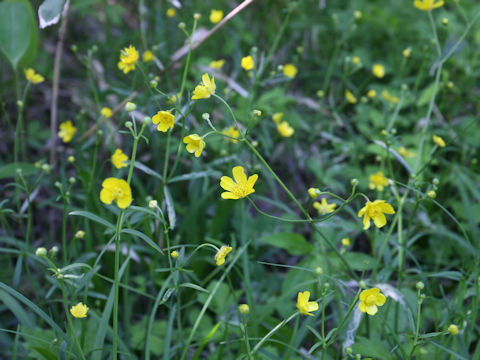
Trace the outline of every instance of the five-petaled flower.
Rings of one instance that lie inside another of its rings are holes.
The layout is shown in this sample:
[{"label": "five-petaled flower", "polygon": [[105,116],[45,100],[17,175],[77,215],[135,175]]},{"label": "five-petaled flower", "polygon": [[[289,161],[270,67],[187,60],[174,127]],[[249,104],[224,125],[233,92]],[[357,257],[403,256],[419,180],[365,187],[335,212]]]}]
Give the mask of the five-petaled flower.
[{"label": "five-petaled flower", "polygon": [[247,177],[242,166],[235,166],[232,171],[235,182],[232,178],[225,176],[221,176],[220,186],[226,191],[221,194],[222,199],[239,199],[247,196],[250,194],[255,192],[254,185],[258,178],[258,174],[254,174],[247,179]]},{"label": "five-petaled flower", "polygon": [[222,131],[222,135],[223,134],[231,138],[230,140],[234,143],[235,143],[239,142],[236,140],[239,136],[240,135],[240,131],[238,130],[232,125],[227,129]]},{"label": "five-petaled flower", "polygon": [[89,309],[86,305],[81,302],[76,305],[71,307],[70,312],[75,318],[85,318]]},{"label": "five-petaled flower", "polygon": [[309,291],[305,291],[303,292],[299,292],[297,298],[297,305],[296,305],[300,313],[306,315],[313,316],[315,315],[310,313],[319,309],[319,307],[318,303],[313,301],[309,301],[310,296],[310,292]]},{"label": "five-petaled flower", "polygon": [[384,305],[386,301],[386,297],[380,293],[380,289],[376,288],[371,288],[373,289],[363,290],[360,294],[360,300],[359,307],[360,311],[368,314],[372,316],[376,314],[378,310],[378,306]]},{"label": "five-petaled flower", "polygon": [[283,73],[286,77],[290,78],[294,78],[297,75],[298,71],[297,67],[293,64],[285,64],[283,67]]},{"label": "five-petaled flower", "polygon": [[108,107],[103,107],[100,112],[101,116],[103,116],[105,118],[109,118],[111,117],[113,113],[111,109]]},{"label": "five-petaled flower", "polygon": [[317,210],[320,215],[325,215],[333,212],[335,209],[337,205],[338,204],[332,203],[330,204],[328,203],[326,198],[322,198],[321,203],[316,201],[316,202],[313,203],[314,208]]},{"label": "five-petaled flower", "polygon": [[216,254],[215,257],[216,265],[219,266],[225,263],[225,259],[228,253],[229,253],[232,251],[232,247],[224,245],[223,245]]},{"label": "five-petaled flower", "polygon": [[282,123],[277,124],[277,130],[279,134],[283,137],[291,137],[294,133],[295,132],[294,128],[290,126],[290,124],[286,121],[280,122]]},{"label": "five-petaled flower", "polygon": [[44,77],[41,75],[35,72],[36,71],[32,68],[28,68],[24,70],[26,79],[31,83],[34,84],[38,84],[43,82],[44,81]]},{"label": "five-petaled flower", "polygon": [[115,153],[111,156],[111,160],[114,166],[118,169],[129,166],[124,162],[127,161],[129,159],[127,155],[120,149],[116,149]]},{"label": "five-petaled flower", "polygon": [[372,68],[372,72],[375,77],[379,78],[383,78],[385,74],[385,69],[383,65],[379,64],[374,64]]},{"label": "five-petaled flower", "polygon": [[62,139],[64,143],[67,143],[71,141],[77,129],[73,124],[71,120],[67,120],[69,121],[62,122],[59,126],[60,131],[58,132],[58,136]]},{"label": "five-petaled flower", "polygon": [[158,111],[157,114],[152,117],[152,120],[153,124],[158,124],[157,126],[157,130],[163,132],[167,132],[169,128],[173,129],[175,117],[168,111]]},{"label": "five-petaled flower", "polygon": [[369,178],[369,188],[373,190],[376,189],[379,191],[383,191],[384,187],[388,186],[390,184],[389,183],[388,179],[384,176],[383,172],[380,171],[375,174],[370,175]]},{"label": "five-petaled flower", "polygon": [[443,138],[439,136],[435,135],[433,135],[433,140],[437,146],[442,147],[442,148],[446,146],[446,144]]},{"label": "five-petaled flower", "polygon": [[186,150],[190,153],[194,153],[195,157],[199,157],[205,147],[205,143],[202,137],[197,134],[190,134],[192,135],[185,136],[183,140],[183,142],[188,145],[186,145]]},{"label": "five-petaled flower", "polygon": [[207,72],[202,77],[202,83],[196,86],[193,93],[192,100],[205,99],[209,98],[211,95],[215,94],[216,86],[214,77],[210,78]]},{"label": "five-petaled flower", "polygon": [[362,209],[358,213],[358,217],[364,216],[363,221],[364,226],[364,230],[369,229],[370,225],[370,220],[373,219],[375,225],[379,228],[383,227],[387,222],[384,213],[389,214],[395,214],[394,208],[383,200],[376,200],[373,202],[368,201]]},{"label": "five-petaled flower", "polygon": [[135,69],[135,65],[138,61],[139,57],[139,54],[135,47],[131,45],[127,48],[122,49],[120,55],[120,60],[117,65],[119,69],[123,71],[125,75],[126,74],[131,71]]},{"label": "five-petaled flower", "polygon": [[434,9],[438,8],[444,5],[444,1],[442,0],[438,1],[434,0],[415,0],[414,2],[414,6],[418,9],[424,11],[430,11]]},{"label": "five-petaled flower", "polygon": [[117,205],[120,209],[125,209],[131,204],[132,200],[131,187],[125,180],[112,177],[109,177],[103,181],[102,185],[102,189],[100,193],[100,200],[104,203],[108,205],[115,201]]},{"label": "five-petaled flower", "polygon": [[209,18],[211,23],[215,24],[219,22],[223,19],[224,14],[222,10],[216,10],[212,9]]},{"label": "five-petaled flower", "polygon": [[241,65],[243,69],[248,71],[253,69],[254,67],[254,62],[252,56],[248,55],[250,56],[243,57],[241,60]]}]

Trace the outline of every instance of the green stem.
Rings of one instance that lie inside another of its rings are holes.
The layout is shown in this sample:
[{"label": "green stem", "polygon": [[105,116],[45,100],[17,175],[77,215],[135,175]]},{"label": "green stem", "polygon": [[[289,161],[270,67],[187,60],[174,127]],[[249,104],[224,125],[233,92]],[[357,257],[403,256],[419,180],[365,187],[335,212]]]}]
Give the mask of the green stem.
[{"label": "green stem", "polygon": [[251,352],[251,355],[253,355],[258,351],[265,341],[269,339],[276,331],[289,322],[298,315],[300,314],[297,310],[296,312],[291,315],[286,319],[283,320],[267,333],[256,345]]},{"label": "green stem", "polygon": [[[418,302],[417,313],[417,318],[416,331],[414,341],[412,348],[408,357],[408,359],[412,359],[413,355],[417,345],[419,335],[420,321],[421,313],[421,309],[422,301],[419,300]],[[418,296],[422,295],[419,292]]]},{"label": "green stem", "polygon": [[84,354],[77,337],[75,331],[70,315],[68,311],[68,301],[65,287],[63,279],[59,279],[62,291],[63,300],[65,315],[67,319],[67,322],[71,332],[75,346],[76,346],[78,351],[81,358],[81,359],[85,360],[85,358]]}]

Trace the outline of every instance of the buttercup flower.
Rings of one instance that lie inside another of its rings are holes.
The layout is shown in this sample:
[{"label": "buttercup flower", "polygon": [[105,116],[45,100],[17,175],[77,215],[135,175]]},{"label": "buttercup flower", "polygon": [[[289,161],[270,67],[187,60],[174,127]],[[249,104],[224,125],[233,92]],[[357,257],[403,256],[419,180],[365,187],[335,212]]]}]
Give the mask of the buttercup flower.
[{"label": "buttercup flower", "polygon": [[154,124],[158,124],[157,126],[157,130],[163,132],[167,132],[169,128],[173,130],[175,117],[168,111],[158,111],[157,114],[152,117],[152,121]]},{"label": "buttercup flower", "polygon": [[364,230],[369,229],[370,225],[370,220],[373,219],[375,225],[379,228],[383,227],[387,222],[384,213],[389,214],[395,214],[394,208],[383,200],[376,200],[373,202],[368,201],[362,209],[358,213],[358,217],[364,216],[363,221],[364,226]]},{"label": "buttercup flower", "polygon": [[343,238],[341,241],[343,246],[346,247],[350,246],[350,238]]},{"label": "buttercup flower", "polygon": [[108,107],[103,107],[101,110],[100,114],[105,118],[110,118],[112,115],[112,110]]},{"label": "buttercup flower", "polygon": [[374,64],[372,68],[372,72],[375,77],[379,78],[383,78],[385,74],[385,69],[383,65],[379,64]]},{"label": "buttercup flower", "polygon": [[111,160],[114,166],[118,169],[129,166],[124,162],[127,161],[129,159],[127,155],[123,153],[124,152],[120,149],[116,149],[115,153],[111,156]]},{"label": "buttercup flower", "polygon": [[232,247],[223,245],[220,249],[216,254],[215,257],[216,265],[219,266],[220,266],[225,263],[225,259],[228,253],[229,253],[232,251]]},{"label": "buttercup flower", "polygon": [[225,176],[221,176],[220,186],[226,191],[221,194],[222,199],[239,199],[247,196],[250,194],[255,192],[254,185],[258,178],[258,174],[255,174],[247,178],[247,177],[242,166],[235,166],[232,171],[235,182],[232,178]]},{"label": "buttercup flower", "polygon": [[135,69],[135,65],[138,61],[139,57],[139,54],[137,50],[131,45],[127,48],[122,49],[120,55],[120,60],[117,65],[119,69],[123,71],[125,75],[126,74],[131,71]]},{"label": "buttercup flower", "polygon": [[150,62],[154,60],[154,55],[151,51],[147,50],[142,55],[142,60],[145,62]]},{"label": "buttercup flower", "polygon": [[60,131],[58,132],[58,136],[62,139],[64,143],[67,143],[71,141],[77,129],[73,124],[71,120],[69,120],[65,122],[62,122],[59,126]]},{"label": "buttercup flower", "polygon": [[279,123],[280,123],[284,115],[284,113],[282,112],[277,112],[279,113],[274,113],[272,117],[273,121],[278,124]]},{"label": "buttercup flower", "polygon": [[190,134],[192,135],[185,136],[183,140],[183,142],[188,145],[186,145],[186,150],[190,153],[194,153],[195,157],[199,157],[205,147],[205,143],[203,139],[197,134]]},{"label": "buttercup flower", "polygon": [[283,73],[286,77],[293,78],[297,75],[298,71],[297,67],[295,65],[291,64],[287,64],[283,66]]},{"label": "buttercup flower", "polygon": [[319,202],[314,202],[313,205],[320,215],[325,215],[333,212],[335,209],[337,205],[338,204],[332,203],[330,204],[328,203],[326,198],[322,198],[321,203]]},{"label": "buttercup flower", "polygon": [[243,315],[247,315],[249,312],[249,308],[248,304],[240,304],[238,308],[241,314],[242,313]]},{"label": "buttercup flower", "polygon": [[351,91],[347,90],[345,92],[345,98],[348,102],[352,104],[356,104],[358,101],[356,97],[355,97]]},{"label": "buttercup flower", "polygon": [[297,298],[297,305],[296,305],[300,313],[306,315],[313,316],[315,315],[310,313],[319,309],[319,307],[318,303],[313,301],[309,301],[310,296],[310,292],[308,291],[304,291],[306,292],[299,292]]},{"label": "buttercup flower", "polygon": [[253,69],[254,65],[253,59],[251,55],[244,57],[241,60],[241,65],[243,69],[248,71]]},{"label": "buttercup flower", "polygon": [[434,135],[433,136],[433,140],[438,146],[443,148],[444,146],[445,148],[446,144],[442,137]]},{"label": "buttercup flower", "polygon": [[409,47],[407,48],[402,51],[402,56],[406,58],[410,57],[412,49]]},{"label": "buttercup flower", "polygon": [[86,318],[89,308],[81,302],[76,305],[72,307],[71,306],[70,313],[76,318]]},{"label": "buttercup flower", "polygon": [[458,326],[454,324],[450,324],[448,328],[449,333],[454,336],[458,334],[459,332]]},{"label": "buttercup flower", "polygon": [[388,179],[384,176],[383,172],[380,171],[375,174],[370,175],[369,180],[369,188],[373,190],[376,189],[379,191],[383,191],[384,187],[388,186],[390,184],[389,183]]},{"label": "buttercup flower", "polygon": [[131,187],[125,180],[112,177],[109,177],[103,181],[102,185],[102,189],[100,193],[100,200],[104,203],[108,205],[115,201],[117,205],[120,209],[125,209],[131,204],[132,200]]},{"label": "buttercup flower", "polygon": [[367,92],[367,96],[372,99],[376,97],[376,91],[372,89],[371,89]]},{"label": "buttercup flower", "polygon": [[415,157],[415,153],[406,149],[406,148],[402,146],[398,149],[398,153],[402,156],[406,158],[411,158]]},{"label": "buttercup flower", "polygon": [[172,17],[174,17],[176,13],[176,12],[175,8],[168,8],[166,12],[166,15],[171,18]]},{"label": "buttercup flower", "polygon": [[360,302],[359,307],[360,311],[368,314],[372,316],[376,314],[378,310],[378,306],[383,306],[386,301],[386,297],[380,293],[380,289],[376,288],[373,288],[368,290],[363,290],[360,294]]},{"label": "buttercup flower", "polygon": [[436,2],[436,0],[415,0],[414,2],[414,6],[418,9],[424,11],[430,11],[434,9],[438,8],[444,5],[444,1],[442,0]]},{"label": "buttercup flower", "polygon": [[179,254],[178,251],[175,250],[171,252],[171,257],[175,259],[178,258]]},{"label": "buttercup flower", "polygon": [[38,84],[43,82],[44,81],[44,77],[41,75],[35,72],[36,71],[32,68],[28,68],[24,70],[24,71],[26,78],[30,83],[34,84]]},{"label": "buttercup flower", "polygon": [[213,68],[214,69],[221,69],[225,63],[226,62],[225,59],[219,59],[221,60],[212,61],[210,62],[209,67]]},{"label": "buttercup flower", "polygon": [[234,139],[230,139],[233,143],[237,143],[239,141],[235,140],[237,138],[238,138],[240,134],[240,131],[238,130],[232,125],[227,129],[222,131],[222,134],[226,135],[232,138],[236,138]]},{"label": "buttercup flower", "polygon": [[192,100],[203,99],[209,98],[211,95],[215,94],[216,86],[214,77],[210,78],[207,72],[202,77],[202,83],[196,86],[193,93]]},{"label": "buttercup flower", "polygon": [[310,188],[307,190],[309,195],[312,199],[314,199],[319,196],[321,192],[320,189],[316,188]]},{"label": "buttercup flower", "polygon": [[283,137],[291,137],[294,133],[295,132],[293,127],[290,126],[288,122],[284,121],[277,125],[277,130],[279,134]]},{"label": "buttercup flower", "polygon": [[211,23],[215,24],[219,22],[223,19],[224,14],[222,10],[216,10],[212,9],[209,18]]}]

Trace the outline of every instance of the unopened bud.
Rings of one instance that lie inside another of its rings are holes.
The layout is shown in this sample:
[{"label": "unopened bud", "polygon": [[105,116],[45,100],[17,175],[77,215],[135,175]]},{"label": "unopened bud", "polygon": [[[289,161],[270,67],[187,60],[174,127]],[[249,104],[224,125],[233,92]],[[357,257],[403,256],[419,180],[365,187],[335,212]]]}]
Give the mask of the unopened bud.
[{"label": "unopened bud", "polygon": [[314,271],[315,271],[315,274],[319,276],[323,274],[323,268],[321,267],[316,267]]},{"label": "unopened bud", "polygon": [[68,181],[69,181],[69,183],[73,185],[74,183],[75,185],[76,179],[74,177],[70,177]]},{"label": "unopened bud", "polygon": [[200,21],[201,15],[200,13],[194,13],[193,17],[195,18],[193,19],[198,21],[199,19]]},{"label": "unopened bud", "polygon": [[437,194],[436,193],[434,190],[430,190],[429,192],[428,190],[427,196],[432,199],[435,199]]},{"label": "unopened bud", "polygon": [[354,178],[350,180],[350,182],[352,186],[356,186],[354,187],[358,186],[359,182],[358,179]]},{"label": "unopened bud", "polygon": [[424,283],[420,281],[416,283],[416,289],[419,290],[423,290],[424,288]]},{"label": "unopened bud", "polygon": [[241,304],[238,309],[239,309],[240,313],[244,314],[242,315],[247,315],[249,312],[249,306],[246,304]]},{"label": "unopened bud", "polygon": [[69,156],[68,158],[68,162],[73,163],[75,162],[75,157],[73,156]]},{"label": "unopened bud", "polygon": [[43,247],[41,247],[36,249],[35,255],[39,257],[45,257],[47,254],[47,249]]},{"label": "unopened bud", "polygon": [[146,117],[143,118],[143,123],[147,125],[151,123],[152,121],[151,117],[146,116]]},{"label": "unopened bud", "polygon": [[131,102],[127,102],[125,106],[125,110],[128,112],[131,112],[135,110],[136,108],[136,104],[135,104]]},{"label": "unopened bud", "polygon": [[156,209],[158,207],[158,203],[157,200],[150,200],[148,204],[148,207],[152,209]]}]

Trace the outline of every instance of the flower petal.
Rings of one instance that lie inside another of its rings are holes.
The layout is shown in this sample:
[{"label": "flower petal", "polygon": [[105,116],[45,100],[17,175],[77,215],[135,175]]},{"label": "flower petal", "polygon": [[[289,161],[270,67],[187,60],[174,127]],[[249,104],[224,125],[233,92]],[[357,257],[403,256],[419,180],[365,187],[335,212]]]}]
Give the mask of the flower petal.
[{"label": "flower petal", "polygon": [[376,304],[377,306],[381,306],[385,304],[386,300],[386,297],[382,294],[378,294],[376,297]]},{"label": "flower petal", "polygon": [[366,311],[368,314],[373,316],[374,315],[377,313],[378,309],[376,305],[372,305],[374,306],[368,306],[366,307]]},{"label": "flower petal", "polygon": [[234,178],[237,183],[238,184],[242,184],[242,185],[247,183],[247,178],[243,167],[241,166],[237,166],[232,169],[233,176]]},{"label": "flower petal", "polygon": [[247,181],[247,188],[253,188],[258,178],[258,174],[253,174],[255,175],[250,176]]},{"label": "flower petal", "polygon": [[237,187],[237,185],[233,180],[233,179],[227,176],[222,176],[221,178],[220,185],[223,189],[227,191],[231,191]]},{"label": "flower petal", "polygon": [[378,214],[373,218],[374,222],[378,229],[386,225],[387,221],[385,216],[383,213],[379,213],[381,214]]},{"label": "flower petal", "polygon": [[239,199],[239,197],[233,193],[231,192],[223,192],[221,195],[222,198],[225,199]]}]

